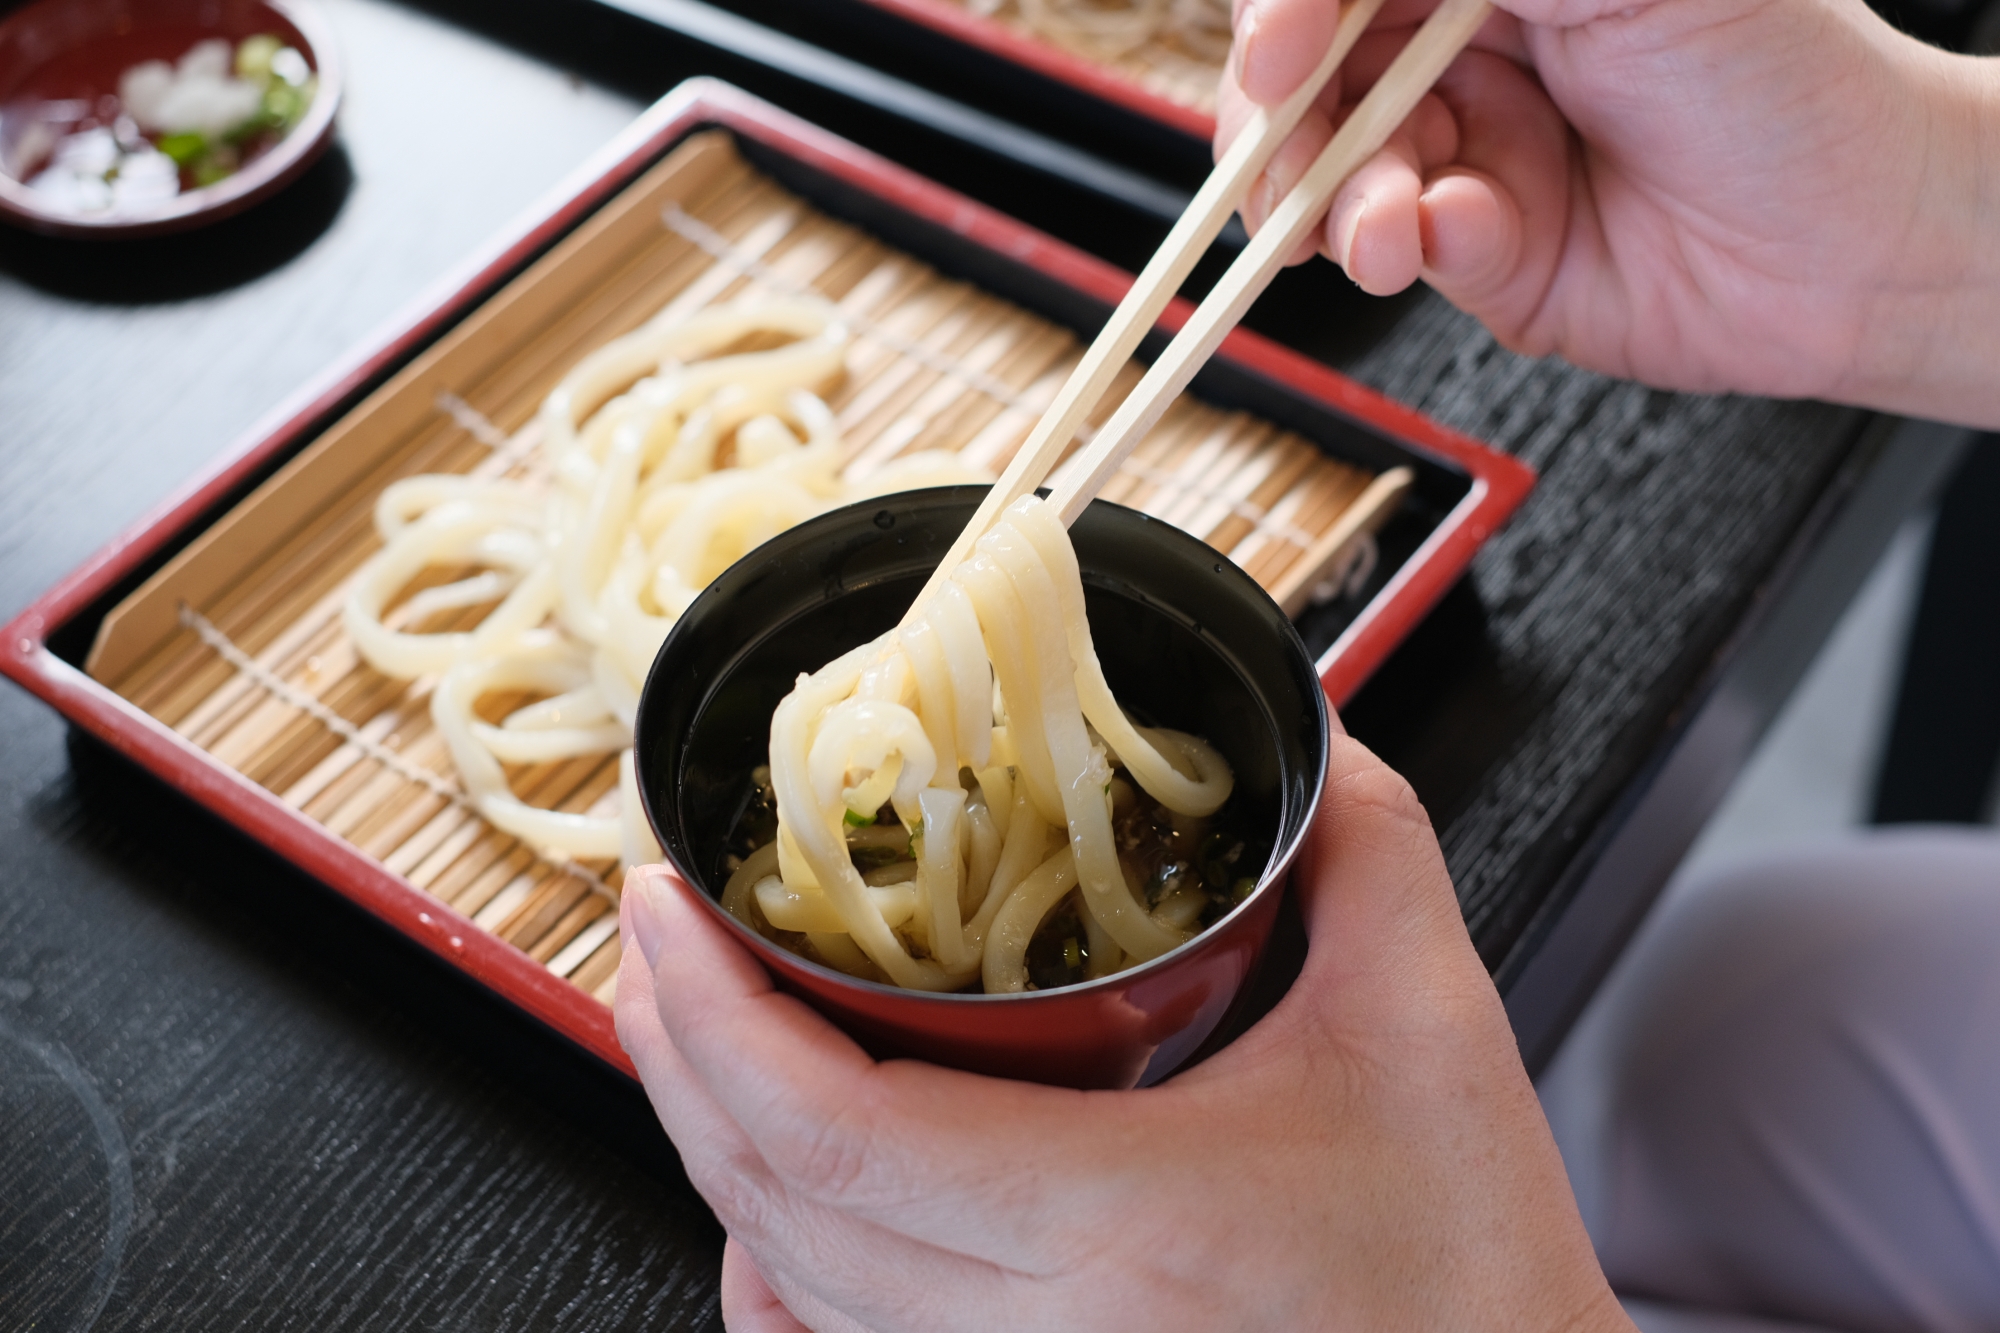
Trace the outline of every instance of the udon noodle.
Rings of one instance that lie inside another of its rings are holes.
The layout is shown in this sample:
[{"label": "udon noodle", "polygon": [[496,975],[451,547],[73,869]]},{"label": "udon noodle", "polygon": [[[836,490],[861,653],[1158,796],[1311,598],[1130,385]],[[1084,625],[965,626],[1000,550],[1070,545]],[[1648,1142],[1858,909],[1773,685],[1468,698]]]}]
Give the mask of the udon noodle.
[{"label": "udon noodle", "polygon": [[[1064,945],[1073,979],[1103,976],[1172,950],[1254,887],[1242,843],[1208,833],[1235,782],[1220,752],[1195,735],[1135,725],[1112,696],[1093,646],[1078,563],[1067,531],[1043,501],[1030,496],[1011,506],[931,600],[904,625],[800,679],[772,717],[767,783],[777,822],[732,870],[722,905],[749,926],[836,968],[909,988],[950,992],[978,982],[991,994],[1031,988],[1030,945],[1051,913],[1073,902],[1081,932]],[[1146,827],[1161,831],[1147,849]]]},{"label": "udon noodle", "polygon": [[[844,444],[824,395],[843,376],[850,335],[832,304],[817,299],[745,300],[687,315],[669,312],[582,358],[544,402],[539,415],[541,478],[510,480],[460,475],[416,475],[386,488],[374,516],[385,547],[358,572],[344,609],[345,629],[364,660],[390,677],[431,681],[431,711],[471,804],[491,823],[550,855],[640,863],[660,856],[638,807],[630,747],[638,691],[659,647],[677,617],[715,575],[769,537],[825,510],[871,495],[988,478],[937,452],[908,454],[858,480],[840,476]],[[507,767],[618,754],[619,794],[580,814],[539,808],[514,793]],[[498,693],[531,698],[494,724],[479,717],[480,701]],[[491,607],[469,628],[429,629],[439,617],[461,619]],[[443,572],[451,578],[402,597],[411,586]]]},{"label": "udon noodle", "polygon": [[965,0],[968,8],[987,17],[1008,13],[1030,30],[1067,49],[1096,60],[1115,60],[1152,45],[1176,50],[1201,63],[1221,67],[1231,42],[1231,7],[1227,0]]}]

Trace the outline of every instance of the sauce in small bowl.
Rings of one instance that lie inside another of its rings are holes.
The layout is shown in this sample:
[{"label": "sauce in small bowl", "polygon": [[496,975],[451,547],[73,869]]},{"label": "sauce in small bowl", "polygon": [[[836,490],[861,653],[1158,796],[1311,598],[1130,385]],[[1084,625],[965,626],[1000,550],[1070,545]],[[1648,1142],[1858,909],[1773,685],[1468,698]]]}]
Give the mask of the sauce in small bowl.
[{"label": "sauce in small bowl", "polygon": [[37,0],[0,19],[0,216],[44,234],[108,238],[181,230],[237,212],[274,192],[303,172],[330,142],[342,79],[325,25],[314,10],[294,0]]}]

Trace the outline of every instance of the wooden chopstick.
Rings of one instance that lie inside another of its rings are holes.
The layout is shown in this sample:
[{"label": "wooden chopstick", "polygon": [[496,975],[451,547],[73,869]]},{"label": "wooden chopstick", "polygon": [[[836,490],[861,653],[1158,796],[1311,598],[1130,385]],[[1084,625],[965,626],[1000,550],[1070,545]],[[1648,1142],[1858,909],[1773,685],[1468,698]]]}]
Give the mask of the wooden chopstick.
[{"label": "wooden chopstick", "polygon": [[1379,11],[1385,0],[1348,0],[1327,53],[1299,89],[1275,108],[1259,108],[1211,173],[1092,343],[919,595],[904,623],[972,552],[973,545],[1008,505],[1041,486],[1064,454],[1089,412],[1095,407],[1266,166]]},{"label": "wooden chopstick", "polygon": [[1065,524],[1073,521],[1201,368],[1306,235],[1317,225],[1340,185],[1382,147],[1494,11],[1489,0],[1444,0],[1347,120],[1302,179],[1278,207],[1106,425],[1072,463],[1072,471],[1050,497]]}]

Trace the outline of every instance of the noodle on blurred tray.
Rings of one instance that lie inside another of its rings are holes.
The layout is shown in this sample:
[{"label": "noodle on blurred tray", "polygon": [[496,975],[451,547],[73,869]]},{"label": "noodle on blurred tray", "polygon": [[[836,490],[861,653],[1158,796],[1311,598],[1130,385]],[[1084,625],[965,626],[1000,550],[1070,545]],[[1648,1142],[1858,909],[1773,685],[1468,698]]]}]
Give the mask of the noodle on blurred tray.
[{"label": "noodle on blurred tray", "polygon": [[1212,115],[1215,109],[1215,87],[1227,57],[1231,39],[1231,7],[1227,0],[956,0],[966,9],[1049,43],[1072,54],[1106,66],[1172,102]]}]

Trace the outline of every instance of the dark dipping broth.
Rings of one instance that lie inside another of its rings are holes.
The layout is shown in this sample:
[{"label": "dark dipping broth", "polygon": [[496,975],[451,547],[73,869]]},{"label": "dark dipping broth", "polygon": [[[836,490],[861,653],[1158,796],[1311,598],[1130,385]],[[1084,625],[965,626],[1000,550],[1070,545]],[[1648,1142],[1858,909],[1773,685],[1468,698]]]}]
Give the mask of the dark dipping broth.
[{"label": "dark dipping broth", "polygon": [[[1235,793],[1213,816],[1178,816],[1150,796],[1117,767],[1110,785],[1115,843],[1128,886],[1150,912],[1170,903],[1183,928],[1207,929],[1250,895],[1270,857],[1273,823]],[[1073,888],[1045,914],[1027,948],[1028,990],[1047,990],[1089,981],[1090,945],[1080,888]],[[892,807],[885,803],[871,824],[849,829],[850,861],[870,884],[916,878],[915,848]],[[778,818],[767,769],[759,768],[732,832],[722,866],[725,876],[777,838]],[[827,967],[836,965],[819,954],[806,934],[772,927],[751,898],[755,929],[778,946]],[[924,956],[920,944],[897,931],[914,956]],[[872,964],[863,978],[888,983]],[[969,792],[978,788],[967,771],[961,775]],[[967,919],[980,905],[960,903]]]}]

